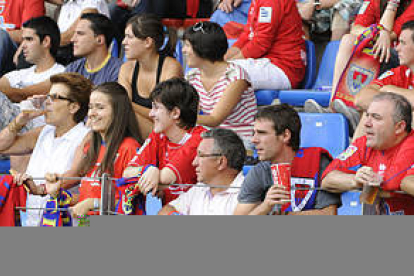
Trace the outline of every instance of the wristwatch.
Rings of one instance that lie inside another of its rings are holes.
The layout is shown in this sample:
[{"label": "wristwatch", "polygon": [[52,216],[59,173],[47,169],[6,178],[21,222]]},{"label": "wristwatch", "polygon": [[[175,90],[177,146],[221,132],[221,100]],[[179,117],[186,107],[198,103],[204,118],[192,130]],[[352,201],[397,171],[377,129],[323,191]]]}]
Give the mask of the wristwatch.
[{"label": "wristwatch", "polygon": [[320,8],[321,4],[320,5],[320,0],[314,0],[314,5],[318,10]]}]

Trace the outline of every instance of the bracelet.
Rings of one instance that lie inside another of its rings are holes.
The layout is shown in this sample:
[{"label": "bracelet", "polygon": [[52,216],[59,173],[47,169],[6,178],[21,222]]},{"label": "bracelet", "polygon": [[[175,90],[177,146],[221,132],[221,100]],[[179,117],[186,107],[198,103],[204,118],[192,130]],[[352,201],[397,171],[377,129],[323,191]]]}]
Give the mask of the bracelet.
[{"label": "bracelet", "polygon": [[24,125],[22,125],[18,124],[16,118],[8,125],[8,127],[10,132],[16,134],[18,133],[23,129]]},{"label": "bracelet", "polygon": [[390,6],[391,8],[391,6],[396,8],[396,9],[398,8],[400,4],[400,0],[389,0],[387,6],[388,7]]},{"label": "bracelet", "polygon": [[391,31],[387,29],[384,25],[380,24],[379,23],[380,31],[383,30],[389,33],[391,33]]}]

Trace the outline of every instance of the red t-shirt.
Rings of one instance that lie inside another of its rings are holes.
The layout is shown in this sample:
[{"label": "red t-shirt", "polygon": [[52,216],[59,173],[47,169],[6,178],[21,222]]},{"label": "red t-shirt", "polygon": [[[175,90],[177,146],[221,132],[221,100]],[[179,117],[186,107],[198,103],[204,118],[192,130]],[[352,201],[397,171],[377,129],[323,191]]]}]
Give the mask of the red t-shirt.
[{"label": "red t-shirt", "polygon": [[[135,154],[140,145],[135,139],[128,137],[123,140],[118,150],[114,165],[114,175],[111,175],[111,177],[116,178],[121,178],[125,169],[127,168],[128,164]],[[101,183],[97,181],[82,180],[80,190],[79,202],[80,202],[88,198],[101,198]],[[94,167],[85,177],[99,177],[96,172],[99,166],[103,159],[105,152],[105,147],[106,146],[102,145],[99,153],[97,161]],[[118,201],[125,193],[125,186],[116,191],[115,198]]]},{"label": "red t-shirt", "polygon": [[391,69],[390,71],[385,72],[380,76],[376,79],[372,81],[372,84],[380,85],[378,86],[382,87],[386,85],[392,85],[397,86],[401,88],[408,89],[413,89],[414,85],[414,75],[413,73],[408,67],[404,66],[399,66],[399,67]]},{"label": "red t-shirt", "polygon": [[[149,136],[134,158],[130,162],[129,166],[140,166],[153,165],[160,169],[169,168],[175,173],[177,184],[193,184],[197,183],[197,179],[194,166],[192,164],[196,154],[198,146],[201,141],[201,133],[207,130],[201,126],[196,126],[188,131],[181,141],[180,143],[173,143],[168,140],[167,136],[153,132]],[[165,195],[164,202],[166,204],[176,198],[182,193],[188,190],[191,186],[170,186],[164,190]]]},{"label": "red t-shirt", "polygon": [[[367,166],[372,167],[373,171],[383,175],[382,189],[386,191],[400,191],[400,184],[403,178],[407,175],[407,171],[414,165],[414,130],[398,145],[392,148],[382,151],[366,147],[366,136],[359,138],[331,163],[324,171],[322,178],[332,171],[336,170],[350,174],[355,174],[358,169],[363,166]],[[392,197],[384,200],[388,206],[390,214],[397,214],[414,215],[414,198],[409,195],[392,193]]]},{"label": "red t-shirt", "polygon": [[302,21],[298,11],[295,0],[253,0],[249,11],[248,20],[243,32],[233,46],[241,49],[242,53],[245,58],[269,58],[273,64],[282,69],[289,79],[291,83],[292,88],[296,88],[298,84],[302,81],[305,73],[305,67],[306,53],[304,35],[302,27]]},{"label": "red t-shirt", "polygon": [[[0,3],[0,25],[6,25],[5,27],[9,30],[20,29],[23,23],[31,18],[45,15],[44,0],[2,0]],[[4,10],[1,9],[4,7]]]},{"label": "red t-shirt", "polygon": [[[380,0],[367,0],[363,2],[363,3],[355,20],[355,25],[359,25],[367,27],[373,24],[378,24],[381,18],[380,11]],[[400,35],[402,26],[405,22],[409,21],[414,20],[414,2],[411,2],[409,6],[405,10],[395,21],[394,25],[393,30],[397,35]]]}]

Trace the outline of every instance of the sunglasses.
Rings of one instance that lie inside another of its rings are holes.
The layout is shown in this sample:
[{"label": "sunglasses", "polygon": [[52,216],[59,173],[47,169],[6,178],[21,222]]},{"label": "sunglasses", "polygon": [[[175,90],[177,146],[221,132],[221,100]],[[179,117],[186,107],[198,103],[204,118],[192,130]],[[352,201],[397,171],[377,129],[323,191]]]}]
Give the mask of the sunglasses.
[{"label": "sunglasses", "polygon": [[200,31],[204,34],[206,34],[205,30],[203,28],[203,22],[201,22],[203,21],[199,22],[194,25],[193,26],[192,28],[194,32],[196,32]]},{"label": "sunglasses", "polygon": [[51,100],[49,101],[54,102],[57,100],[65,100],[71,102],[75,102],[71,99],[67,98],[66,97],[55,94],[48,94],[47,96],[47,100]]}]

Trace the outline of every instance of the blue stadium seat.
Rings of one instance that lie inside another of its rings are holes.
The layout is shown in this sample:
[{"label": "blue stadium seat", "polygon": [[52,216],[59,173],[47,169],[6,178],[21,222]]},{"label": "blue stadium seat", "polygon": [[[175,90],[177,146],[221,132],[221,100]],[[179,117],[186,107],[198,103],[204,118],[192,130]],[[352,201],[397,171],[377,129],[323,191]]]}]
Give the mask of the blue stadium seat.
[{"label": "blue stadium seat", "polygon": [[345,117],[339,113],[299,113],[302,122],[301,139],[300,147],[322,147],[329,151],[334,158],[337,156],[348,147],[349,143],[348,123]]},{"label": "blue stadium seat", "polygon": [[183,44],[181,43],[184,43],[180,40],[177,40],[176,46],[175,57],[179,63],[180,63],[183,68],[184,68],[184,59],[182,51]]},{"label": "blue stadium seat", "polygon": [[119,46],[116,39],[115,38],[112,40],[111,47],[111,56],[114,57],[119,58]]},{"label": "blue stadium seat", "polygon": [[294,106],[303,106],[307,99],[313,99],[323,106],[328,106],[329,104],[331,93],[335,62],[339,47],[340,41],[332,41],[327,44],[324,52],[316,80],[311,89],[307,88],[306,90],[304,89],[284,90],[279,92],[279,98],[282,103],[287,103]]},{"label": "blue stadium seat", "polygon": [[[299,87],[302,89],[309,89],[313,86],[316,76],[316,59],[315,46],[313,42],[309,40],[305,40],[306,46],[307,57],[306,62],[306,70],[304,79]],[[269,90],[256,90],[255,93],[258,105],[268,105],[272,104],[273,100],[280,97],[279,90]]]},{"label": "blue stadium seat", "polygon": [[10,167],[10,160],[6,159],[8,160],[0,160],[0,172],[1,174],[5,174],[9,173]]},{"label": "blue stadium seat", "polygon": [[339,216],[340,215],[363,215],[363,204],[360,203],[359,197],[361,193],[362,192],[354,191],[348,191],[350,192],[345,192],[341,194],[342,205],[337,211]]},{"label": "blue stadium seat", "polygon": [[161,209],[162,208],[162,204],[161,200],[157,197],[152,196],[152,194],[147,194],[146,199],[146,214],[149,215],[157,215],[158,213]]}]

